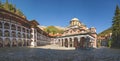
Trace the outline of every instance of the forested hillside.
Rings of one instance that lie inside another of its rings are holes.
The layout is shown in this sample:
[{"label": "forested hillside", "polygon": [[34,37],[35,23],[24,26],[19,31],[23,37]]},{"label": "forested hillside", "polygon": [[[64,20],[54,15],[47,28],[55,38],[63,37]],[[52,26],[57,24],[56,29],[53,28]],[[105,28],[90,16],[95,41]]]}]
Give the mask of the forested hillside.
[{"label": "forested hillside", "polygon": [[43,30],[46,31],[48,33],[57,34],[57,33],[61,34],[65,31],[64,30],[55,26],[48,26]]},{"label": "forested hillside", "polygon": [[98,34],[98,36],[104,36],[109,34],[112,33],[112,28],[111,27]]}]

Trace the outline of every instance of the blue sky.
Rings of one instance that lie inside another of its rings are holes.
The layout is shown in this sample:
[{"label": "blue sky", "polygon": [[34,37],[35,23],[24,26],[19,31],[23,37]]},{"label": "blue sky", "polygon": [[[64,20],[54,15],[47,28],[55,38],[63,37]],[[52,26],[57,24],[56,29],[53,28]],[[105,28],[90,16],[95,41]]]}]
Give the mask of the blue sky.
[{"label": "blue sky", "polygon": [[[113,18],[116,6],[116,4],[119,4],[120,6],[120,1],[118,0],[8,0],[10,3],[15,4],[17,8],[21,9],[27,18],[29,20],[33,20],[33,19],[37,20],[40,25],[43,26],[47,26],[52,25],[65,27],[69,25],[70,20],[75,17],[79,19],[82,22],[87,25],[88,28],[93,27],[95,27],[97,29],[97,33],[99,33],[108,28],[111,27],[112,23],[112,18]],[[5,0],[2,1],[5,2]]]}]

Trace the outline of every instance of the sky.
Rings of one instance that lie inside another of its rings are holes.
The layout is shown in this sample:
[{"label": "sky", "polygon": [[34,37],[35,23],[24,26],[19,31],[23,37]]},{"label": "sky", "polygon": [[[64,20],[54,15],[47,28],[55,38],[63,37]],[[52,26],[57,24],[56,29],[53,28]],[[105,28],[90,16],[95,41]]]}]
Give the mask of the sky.
[{"label": "sky", "polygon": [[[107,28],[111,27],[112,23],[113,15],[114,17],[115,10],[117,3],[120,7],[120,1],[118,0],[7,0],[11,3],[16,5],[16,7],[20,9],[24,14],[27,18],[28,20],[32,20],[35,19],[40,25],[41,26],[48,26],[53,25],[58,26],[65,27],[69,26],[69,24],[72,18],[77,18],[89,28],[91,27],[95,27],[97,31],[97,33],[99,33],[106,29],[109,29]],[[2,2],[5,2],[5,0],[2,0]]]}]

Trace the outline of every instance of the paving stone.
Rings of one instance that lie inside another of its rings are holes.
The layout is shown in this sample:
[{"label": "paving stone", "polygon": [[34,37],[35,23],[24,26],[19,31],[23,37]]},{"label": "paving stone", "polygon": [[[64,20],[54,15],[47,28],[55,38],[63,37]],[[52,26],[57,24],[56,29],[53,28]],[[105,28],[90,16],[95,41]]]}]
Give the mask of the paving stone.
[{"label": "paving stone", "polygon": [[100,48],[89,50],[82,50],[80,49],[76,50],[73,48],[57,47],[59,46],[53,45],[47,45],[45,46],[35,47],[35,48],[33,47],[29,48],[25,47],[17,48],[7,48],[10,50],[4,49],[4,50],[3,52],[1,48],[0,53],[0,61],[2,60],[3,61],[120,61],[120,49],[113,49],[102,47],[104,48]]}]

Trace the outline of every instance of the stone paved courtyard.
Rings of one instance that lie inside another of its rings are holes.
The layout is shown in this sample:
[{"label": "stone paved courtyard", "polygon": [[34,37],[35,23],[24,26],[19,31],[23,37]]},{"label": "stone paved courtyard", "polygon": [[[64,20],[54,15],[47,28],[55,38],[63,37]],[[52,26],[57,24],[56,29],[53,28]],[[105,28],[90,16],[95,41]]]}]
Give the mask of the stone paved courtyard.
[{"label": "stone paved courtyard", "polygon": [[120,61],[120,49],[111,49],[103,47],[91,50],[76,50],[73,48],[69,48],[59,47],[55,45],[46,45],[48,46],[37,47],[33,48],[35,47],[22,47],[6,48],[0,48],[0,61]]}]

